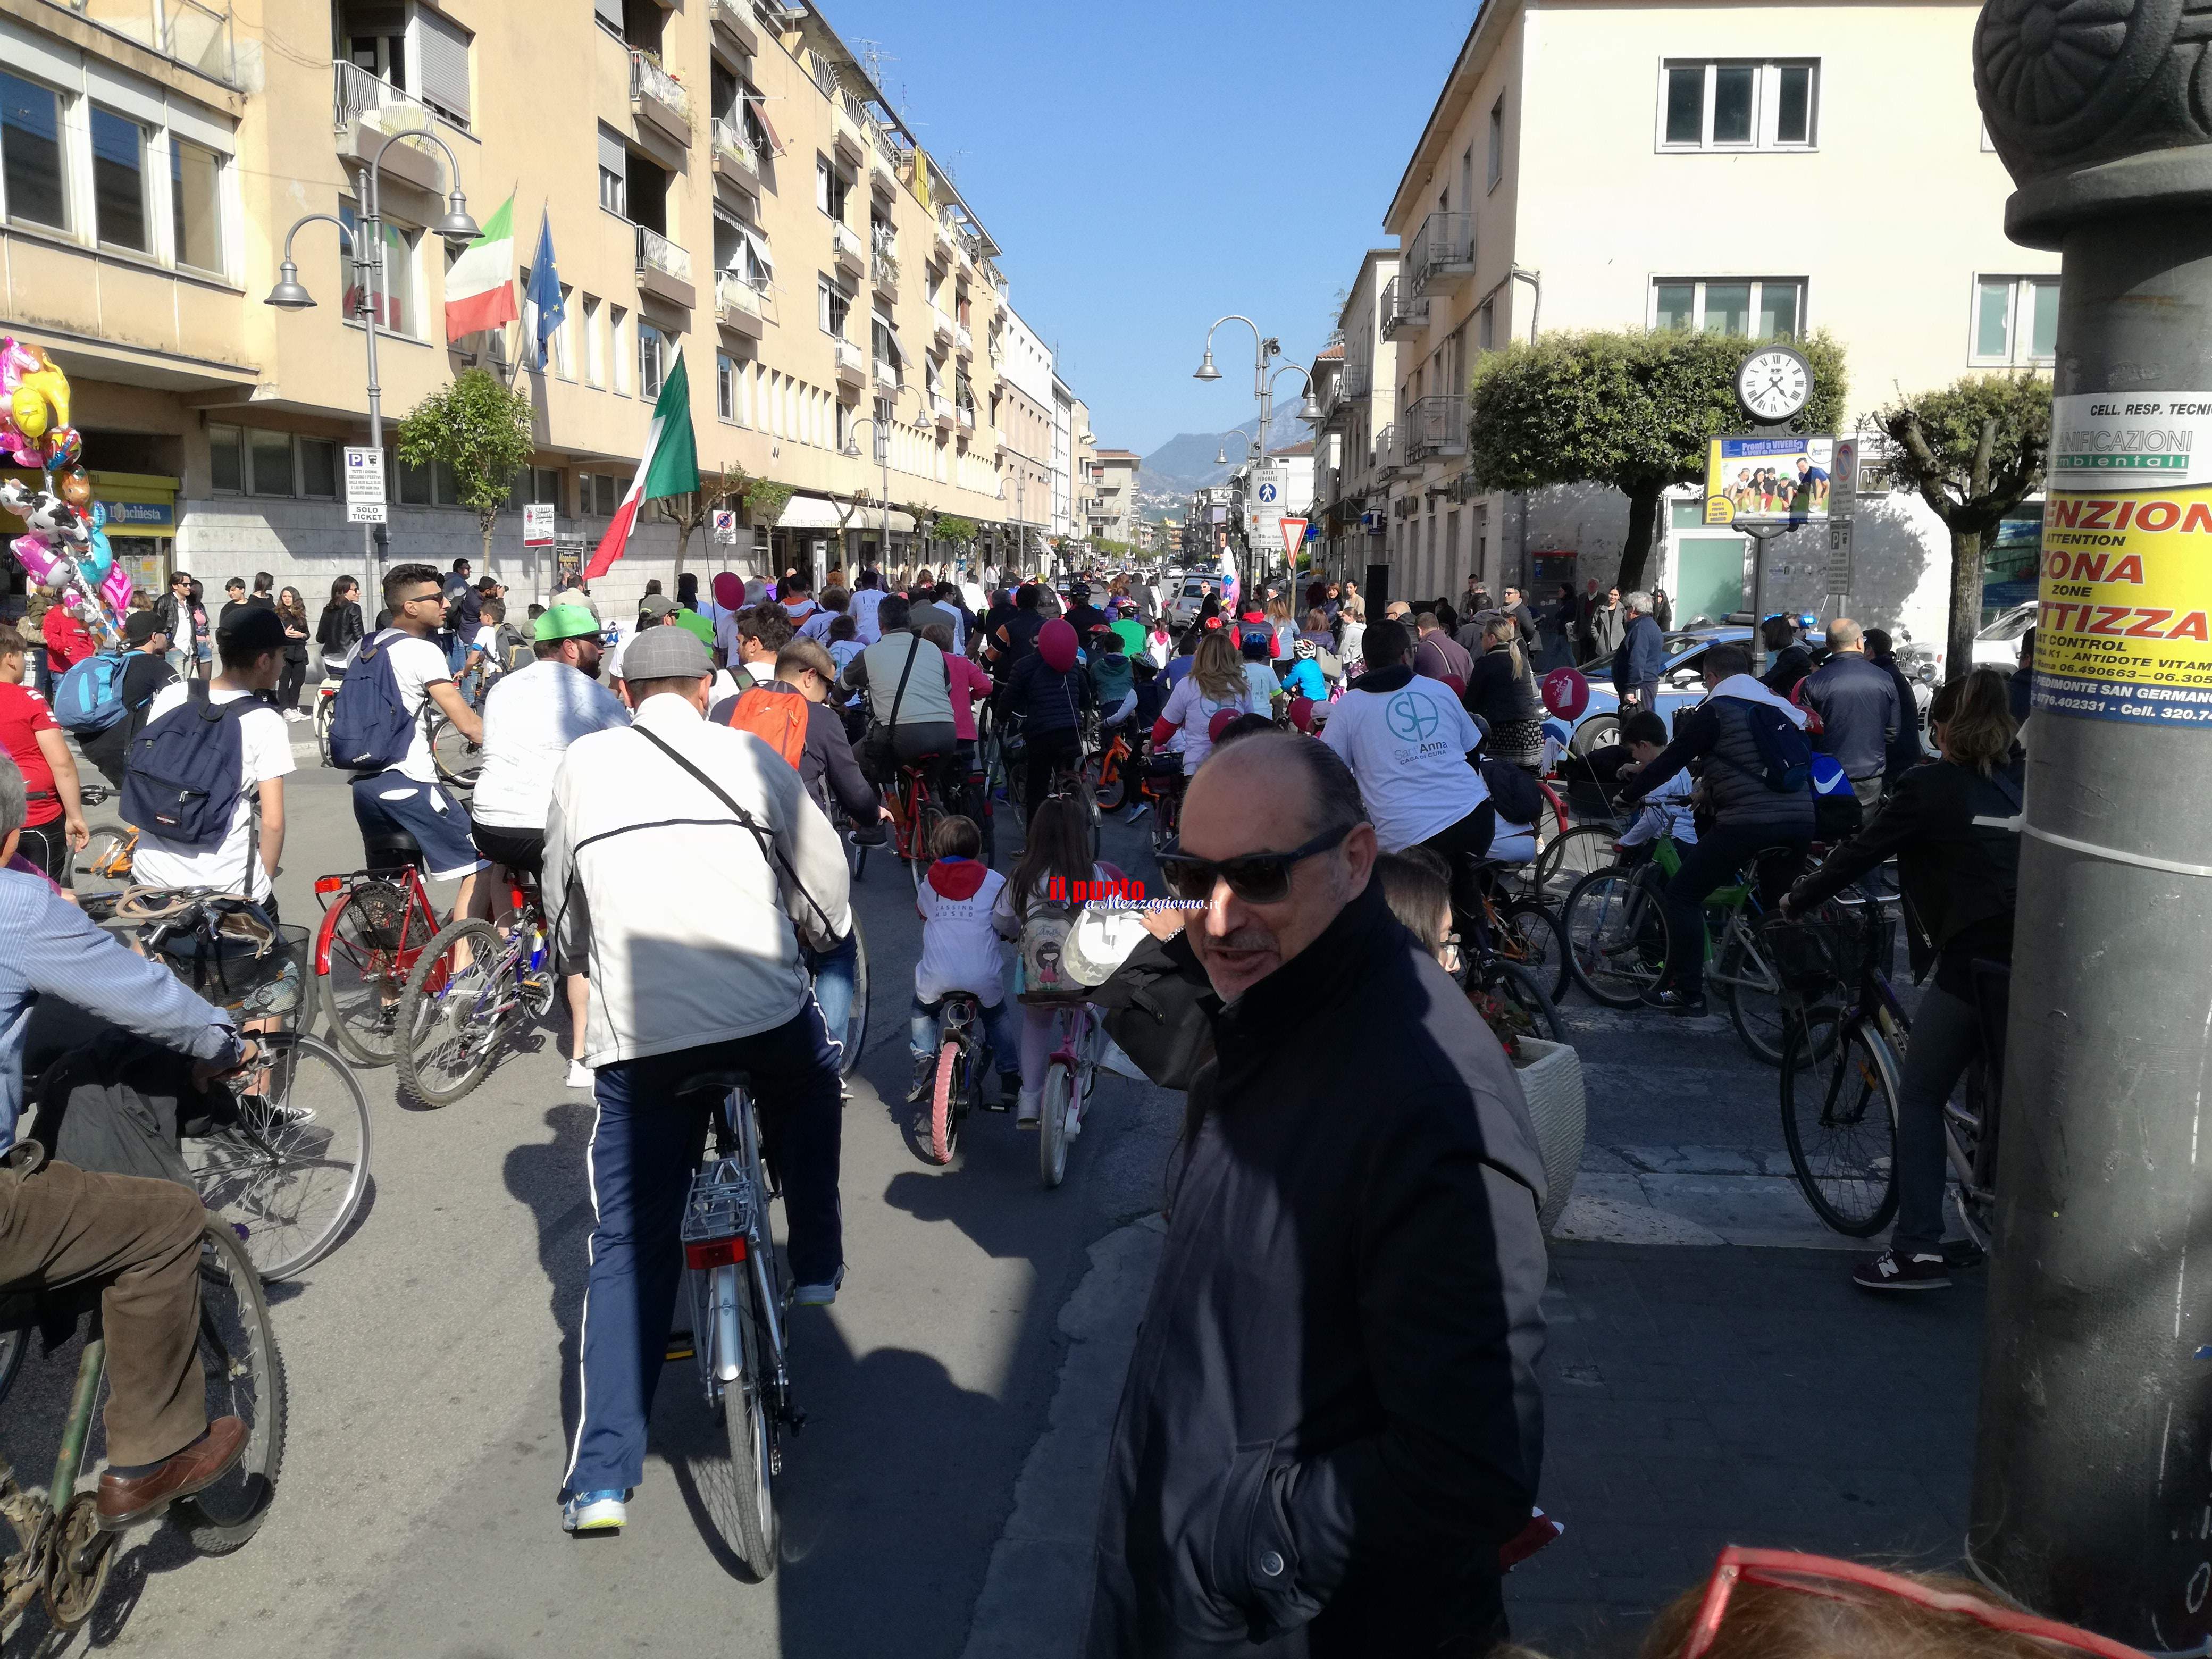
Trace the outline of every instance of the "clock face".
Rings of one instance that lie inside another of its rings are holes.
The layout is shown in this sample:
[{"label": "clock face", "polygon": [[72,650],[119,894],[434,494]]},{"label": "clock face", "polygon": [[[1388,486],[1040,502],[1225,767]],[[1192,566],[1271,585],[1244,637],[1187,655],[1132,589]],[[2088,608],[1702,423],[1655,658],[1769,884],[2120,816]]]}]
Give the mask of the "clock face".
[{"label": "clock face", "polygon": [[1788,420],[1802,410],[1809,398],[1812,379],[1809,363],[1798,353],[1784,348],[1771,348],[1755,352],[1740,368],[1736,384],[1739,398],[1747,412],[1762,422],[1778,422]]}]

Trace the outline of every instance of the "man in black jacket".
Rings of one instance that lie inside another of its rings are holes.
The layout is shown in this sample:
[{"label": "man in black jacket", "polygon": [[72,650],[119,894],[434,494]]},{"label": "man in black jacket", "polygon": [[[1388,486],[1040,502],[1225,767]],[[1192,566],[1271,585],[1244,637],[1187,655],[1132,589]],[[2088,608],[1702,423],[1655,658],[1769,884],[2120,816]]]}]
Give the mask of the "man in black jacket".
[{"label": "man in black jacket", "polygon": [[1830,659],[1804,678],[1802,698],[1820,718],[1823,727],[1818,747],[1835,758],[1850,781],[1862,808],[1869,812],[1881,798],[1890,746],[1909,718],[1899,705],[1898,684],[1891,672],[1869,660],[1861,626],[1850,618],[1837,618],[1827,629]]},{"label": "man in black jacket", "polygon": [[1655,709],[1657,684],[1666,662],[1665,636],[1650,613],[1650,594],[1638,590],[1627,595],[1623,602],[1626,616],[1620,644],[1614,651],[1610,673],[1624,714],[1633,706],[1644,709]]},{"label": "man in black jacket", "polygon": [[[1546,1256],[1536,1214],[1544,1184],[1536,1141],[1510,1065],[1457,988],[1392,916],[1372,876],[1376,845],[1350,774],[1323,744],[1264,732],[1219,747],[1190,784],[1170,890],[1204,900],[1184,933],[1211,986],[1215,1054],[1192,1080],[1190,1130],[1174,1160],[1170,1228],[1120,1405],[1103,1493],[1087,1652],[1095,1659],[1482,1653],[1504,1635],[1498,1552],[1527,1522],[1541,1459],[1539,1358]],[[1282,1040],[1319,1006],[1358,1041],[1310,1047]]]},{"label": "man in black jacket", "polygon": [[1918,704],[1911,683],[1896,659],[1893,638],[1884,629],[1869,629],[1864,635],[1866,659],[1890,675],[1899,701],[1900,723],[1888,746],[1884,769],[1885,782],[1890,785],[1927,757],[1922,739]]}]

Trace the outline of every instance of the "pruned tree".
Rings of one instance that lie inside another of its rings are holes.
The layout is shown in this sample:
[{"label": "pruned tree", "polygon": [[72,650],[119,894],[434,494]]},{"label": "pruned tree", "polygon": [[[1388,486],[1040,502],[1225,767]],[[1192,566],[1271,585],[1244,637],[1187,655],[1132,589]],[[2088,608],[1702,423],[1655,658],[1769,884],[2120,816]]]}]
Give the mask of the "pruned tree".
[{"label": "pruned tree", "polygon": [[868,509],[879,504],[874,502],[865,486],[846,501],[841,502],[834,495],[830,500],[837,517],[842,563],[849,570],[853,566],[854,550],[851,542],[851,526]]},{"label": "pruned tree", "polygon": [[[929,558],[930,542],[938,536],[939,510],[931,503],[918,501],[907,503],[903,508],[914,520],[916,534],[921,544],[921,557],[924,562]],[[884,556],[888,556],[887,550]]]},{"label": "pruned tree", "polygon": [[775,568],[770,539],[768,535],[779,524],[794,492],[793,486],[756,477],[746,483],[742,496],[749,525],[764,534],[757,552],[763,559],[771,580],[779,580],[784,572]]},{"label": "pruned tree", "polygon": [[1981,623],[1984,538],[2041,483],[2050,440],[2052,387],[2048,378],[2031,373],[1967,375],[1947,388],[1899,398],[1869,418],[1892,443],[1883,465],[1893,479],[1916,490],[1948,529],[1952,564],[1946,635],[1946,665],[1950,677],[1966,673],[1972,667],[1972,642]]},{"label": "pruned tree", "polygon": [[[1702,478],[1711,438],[1743,429],[1747,421],[1735,398],[1734,379],[1752,343],[1738,337],[1675,331],[1559,332],[1485,355],[1475,367],[1470,386],[1469,468],[1485,489],[1520,491],[1587,483],[1619,489],[1627,497],[1629,512],[1618,581],[1624,590],[1644,586],[1664,491]],[[1796,343],[1814,368],[1813,394],[1790,428],[1807,434],[1835,431],[1845,403],[1846,380],[1844,349],[1823,332]]]},{"label": "pruned tree", "polygon": [[418,468],[443,465],[453,477],[459,501],[477,513],[481,534],[483,567],[489,568],[497,514],[507,507],[514,479],[530,462],[535,452],[530,398],[509,388],[487,369],[472,367],[425,399],[398,425],[397,447],[403,462]]},{"label": "pruned tree", "polygon": [[678,579],[684,574],[690,538],[709,522],[713,513],[741,497],[751,478],[740,465],[732,462],[715,475],[699,474],[699,486],[692,491],[658,499],[657,505],[663,519],[677,526],[678,538],[674,563],[674,574]]}]

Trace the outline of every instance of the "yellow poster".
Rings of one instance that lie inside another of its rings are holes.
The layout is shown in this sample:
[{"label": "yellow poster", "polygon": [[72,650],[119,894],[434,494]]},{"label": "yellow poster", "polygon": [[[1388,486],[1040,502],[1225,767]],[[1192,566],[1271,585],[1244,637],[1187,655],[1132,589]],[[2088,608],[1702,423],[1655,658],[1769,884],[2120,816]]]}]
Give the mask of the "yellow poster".
[{"label": "yellow poster", "polygon": [[2033,709],[2096,719],[2197,724],[2212,720],[2212,482],[2207,476],[2212,445],[2212,393],[2075,394],[2055,398],[2049,498],[2045,515],[2033,689]]},{"label": "yellow poster", "polygon": [[1836,441],[1832,436],[1788,436],[1779,437],[1715,437],[1709,441],[1704,516],[1705,525],[1781,523],[1796,525],[1828,520]]}]

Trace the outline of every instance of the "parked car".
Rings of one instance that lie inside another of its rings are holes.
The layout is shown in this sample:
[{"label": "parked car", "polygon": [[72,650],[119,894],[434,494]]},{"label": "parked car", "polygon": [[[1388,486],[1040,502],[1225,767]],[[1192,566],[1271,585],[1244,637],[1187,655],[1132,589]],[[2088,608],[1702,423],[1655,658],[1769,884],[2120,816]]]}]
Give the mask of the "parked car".
[{"label": "parked car", "polygon": [[[1671,731],[1676,711],[1699,703],[1705,696],[1700,660],[1707,649],[1717,643],[1748,644],[1753,630],[1743,625],[1703,625],[1665,635],[1666,655],[1656,696],[1656,709]],[[1572,725],[1569,749],[1576,757],[1585,757],[1596,750],[1620,742],[1619,696],[1611,680],[1612,655],[1609,652],[1579,665],[1589,685],[1589,700],[1583,714]],[[1803,636],[1807,644],[1817,652],[1825,643],[1825,633],[1816,630]]]},{"label": "parked car", "polygon": [[1164,602],[1164,609],[1170,625],[1176,628],[1186,627],[1197,617],[1209,586],[1218,595],[1220,589],[1219,577],[1197,573],[1186,574],[1178,586],[1170,592]]},{"label": "parked car", "polygon": [[2009,674],[2018,667],[2021,638],[2035,623],[2039,605],[2033,600],[2011,607],[1980,629],[1973,641],[1972,659],[1974,666],[1994,666]]}]

